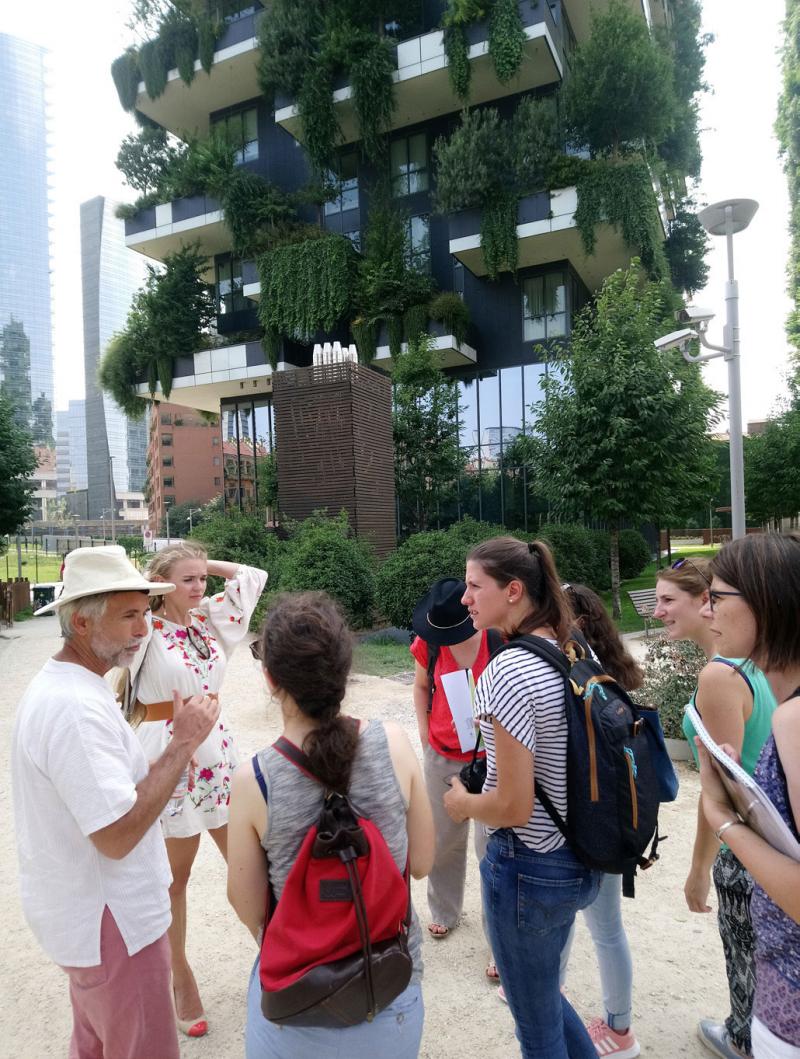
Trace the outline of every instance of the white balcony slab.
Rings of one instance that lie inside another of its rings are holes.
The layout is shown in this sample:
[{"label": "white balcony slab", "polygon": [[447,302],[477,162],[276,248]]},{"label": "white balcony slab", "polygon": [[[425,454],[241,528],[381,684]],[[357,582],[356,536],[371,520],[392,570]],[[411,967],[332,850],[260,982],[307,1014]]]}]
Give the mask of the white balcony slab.
[{"label": "white balcony slab", "polygon": [[[466,366],[477,362],[477,351],[466,343],[459,344],[453,335],[444,335],[442,336],[434,336],[434,346],[442,355],[442,368]],[[386,370],[391,370],[394,361],[388,344],[377,347],[373,365]],[[401,347],[402,351],[407,352],[408,344],[404,342]]]},{"label": "white balcony slab", "polygon": [[[448,72],[441,30],[401,43],[398,48],[398,68],[393,73],[396,105],[391,124],[393,130],[459,110],[463,105],[453,91]],[[470,46],[468,55],[472,68],[470,103],[474,105],[548,84],[560,82],[563,77],[563,64],[545,21],[525,27],[524,57],[519,72],[505,86],[498,83],[488,51],[488,41],[478,42]],[[344,86],[333,93],[336,114],[344,143],[354,142],[359,136],[350,86]],[[275,120],[300,141],[303,135],[298,106],[294,103],[275,110]]]}]

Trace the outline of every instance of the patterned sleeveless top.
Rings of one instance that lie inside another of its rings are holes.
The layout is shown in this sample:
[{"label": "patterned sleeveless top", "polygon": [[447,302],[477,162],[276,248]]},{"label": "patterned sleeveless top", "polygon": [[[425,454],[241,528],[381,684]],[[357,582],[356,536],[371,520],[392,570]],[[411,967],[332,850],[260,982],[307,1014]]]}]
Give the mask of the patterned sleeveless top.
[{"label": "patterned sleeveless top", "polygon": [[[796,1047],[800,1047],[800,926],[776,905],[756,882],[751,903],[751,915],[756,937],[756,988],[753,1013],[775,1035]],[[754,776],[791,830],[797,835],[785,776],[772,734],[763,748]]]}]

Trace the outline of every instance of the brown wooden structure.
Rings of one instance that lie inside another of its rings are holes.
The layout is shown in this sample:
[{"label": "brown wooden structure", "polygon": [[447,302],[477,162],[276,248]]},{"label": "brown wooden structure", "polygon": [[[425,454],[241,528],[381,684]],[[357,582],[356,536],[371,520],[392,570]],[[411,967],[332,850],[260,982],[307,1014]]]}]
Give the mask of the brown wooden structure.
[{"label": "brown wooden structure", "polygon": [[278,457],[278,489],[281,511],[293,519],[305,519],[316,509],[326,508],[331,515],[346,509],[354,533],[370,542],[378,555],[385,555],[396,547],[396,523],[390,379],[369,368],[349,361],[277,373],[273,377],[273,407]]},{"label": "brown wooden structure", "polygon": [[0,625],[10,626],[19,612],[31,606],[30,582],[26,579],[16,579],[7,581],[0,581]]}]

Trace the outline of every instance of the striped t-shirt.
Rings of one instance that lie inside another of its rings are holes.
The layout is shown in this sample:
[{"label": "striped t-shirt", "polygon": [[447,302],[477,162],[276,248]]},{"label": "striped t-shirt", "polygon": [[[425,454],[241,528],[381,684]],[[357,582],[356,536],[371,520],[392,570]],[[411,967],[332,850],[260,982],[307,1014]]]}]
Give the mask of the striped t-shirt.
[{"label": "striped t-shirt", "polygon": [[[566,774],[567,730],[564,677],[548,663],[522,648],[509,648],[491,661],[480,678],[476,690],[474,712],[479,721],[487,754],[487,775],[483,790],[495,789],[497,785],[494,732],[491,720],[492,716],[510,734],[534,754],[536,778],[563,819],[567,813],[567,783]],[[548,852],[564,846],[564,838],[536,798],[528,824],[513,829],[523,843],[538,852]]]}]

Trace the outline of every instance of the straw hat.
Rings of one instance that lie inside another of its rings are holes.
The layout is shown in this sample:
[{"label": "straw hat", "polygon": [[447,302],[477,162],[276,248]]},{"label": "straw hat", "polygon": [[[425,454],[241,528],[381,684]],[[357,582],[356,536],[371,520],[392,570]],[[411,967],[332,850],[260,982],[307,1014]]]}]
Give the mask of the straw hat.
[{"label": "straw hat", "polygon": [[36,616],[48,613],[73,600],[103,593],[132,591],[146,592],[150,595],[163,595],[173,591],[176,585],[170,583],[149,581],[138,572],[121,546],[113,545],[93,548],[80,548],[72,550],[66,557],[63,576],[63,591],[57,599],[36,611]]},{"label": "straw hat", "polygon": [[435,582],[429,591],[417,605],[413,611],[412,625],[414,632],[422,639],[429,643],[439,646],[450,646],[463,642],[473,636],[476,631],[466,606],[460,602],[466,590],[466,584],[457,578],[444,578]]}]

